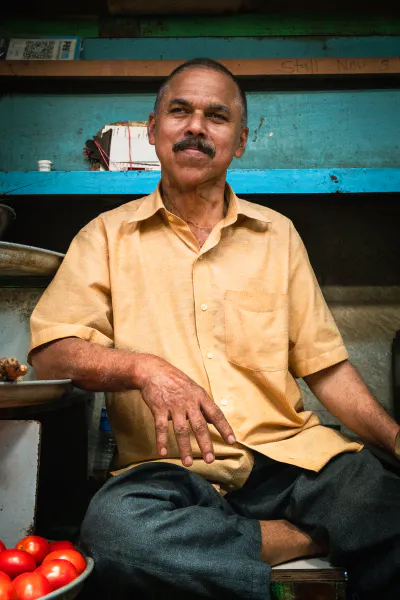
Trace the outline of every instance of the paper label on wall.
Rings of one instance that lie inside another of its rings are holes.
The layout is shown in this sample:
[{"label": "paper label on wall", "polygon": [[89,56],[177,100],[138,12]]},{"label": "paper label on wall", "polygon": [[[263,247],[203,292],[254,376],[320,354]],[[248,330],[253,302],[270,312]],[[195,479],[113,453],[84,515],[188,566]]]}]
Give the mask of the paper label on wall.
[{"label": "paper label on wall", "polygon": [[109,171],[124,171],[130,168],[143,168],[147,170],[160,170],[160,163],[156,154],[154,146],[150,145],[146,126],[107,125],[102,130],[103,133],[111,129],[112,133],[110,152],[110,158]]}]

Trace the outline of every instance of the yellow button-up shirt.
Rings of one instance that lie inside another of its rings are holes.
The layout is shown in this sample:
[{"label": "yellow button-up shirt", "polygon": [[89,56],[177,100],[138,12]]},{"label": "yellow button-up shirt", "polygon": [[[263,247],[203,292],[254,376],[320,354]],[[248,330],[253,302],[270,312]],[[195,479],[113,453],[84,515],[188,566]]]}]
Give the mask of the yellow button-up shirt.
[{"label": "yellow button-up shirt", "polygon": [[[31,349],[56,339],[73,336],[101,345],[157,355],[183,371],[205,389],[222,410],[234,431],[237,441],[233,446],[225,443],[215,428],[210,426],[216,460],[208,466],[203,460],[194,435],[192,441],[194,462],[190,469],[227,489],[242,486],[254,465],[252,449],[281,462],[317,471],[338,453],[361,450],[362,445],[348,440],[336,431],[321,425],[316,415],[305,409],[296,379],[338,363],[348,357],[342,339],[320,290],[301,240],[291,221],[275,211],[237,198],[228,185],[229,205],[227,215],[213,230],[201,248],[185,222],[166,210],[158,189],[150,195],[103,214],[83,228],[74,239],[58,272],[39,302],[31,318],[32,340]],[[107,394],[107,410],[118,448],[117,469],[154,460],[181,464],[171,421],[168,458],[160,459],[156,448],[153,416],[137,390]]]}]

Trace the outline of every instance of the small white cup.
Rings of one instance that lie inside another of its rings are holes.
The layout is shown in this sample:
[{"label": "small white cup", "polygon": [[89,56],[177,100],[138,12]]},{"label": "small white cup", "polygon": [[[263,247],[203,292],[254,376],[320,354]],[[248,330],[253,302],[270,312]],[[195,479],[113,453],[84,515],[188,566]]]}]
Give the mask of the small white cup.
[{"label": "small white cup", "polygon": [[47,172],[51,171],[52,161],[48,160],[39,160],[37,164],[38,164],[38,171]]}]

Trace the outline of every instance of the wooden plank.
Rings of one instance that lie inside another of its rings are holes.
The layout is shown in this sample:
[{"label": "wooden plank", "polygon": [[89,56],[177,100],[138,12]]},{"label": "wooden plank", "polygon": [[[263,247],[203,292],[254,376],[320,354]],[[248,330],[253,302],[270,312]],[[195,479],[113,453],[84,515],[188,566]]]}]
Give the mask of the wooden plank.
[{"label": "wooden plank", "polygon": [[271,600],[344,600],[346,599],[346,585],[341,582],[306,582],[277,582],[271,584]]},{"label": "wooden plank", "polygon": [[[227,179],[237,194],[322,194],[345,193],[400,193],[400,168],[372,168],[370,169],[288,169],[244,170],[234,169],[228,171]],[[8,173],[0,172],[0,195],[98,195],[135,195],[140,196],[151,193],[155,188],[160,178],[160,171],[144,172],[136,171],[130,172],[56,171],[49,173],[33,172],[14,172]]]},{"label": "wooden plank", "polygon": [[283,582],[290,581],[295,582],[312,581],[316,582],[321,581],[346,581],[346,575],[344,571],[340,569],[326,569],[324,570],[314,569],[308,570],[271,570],[271,582]]},{"label": "wooden plank", "polygon": [[347,571],[343,568],[335,567],[324,557],[312,557],[314,558],[305,557],[305,558],[293,560],[273,567],[271,573],[271,582],[285,582],[285,581],[300,582],[306,581],[310,582],[347,581]]},{"label": "wooden plank", "polygon": [[[0,61],[0,77],[51,77],[74,78],[163,78],[169,75],[171,71],[185,61],[179,60],[80,60],[76,61]],[[400,57],[387,57],[385,58],[348,58],[272,59],[221,59],[221,63],[225,65],[233,74],[239,77],[301,76],[335,75],[346,76],[381,74],[400,74]]]}]

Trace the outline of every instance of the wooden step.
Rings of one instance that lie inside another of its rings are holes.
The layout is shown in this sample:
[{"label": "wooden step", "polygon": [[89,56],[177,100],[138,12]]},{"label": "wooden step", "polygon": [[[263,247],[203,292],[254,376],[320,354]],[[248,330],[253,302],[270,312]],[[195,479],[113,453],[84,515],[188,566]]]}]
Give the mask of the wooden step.
[{"label": "wooden step", "polygon": [[272,568],[271,579],[271,600],[345,600],[346,596],[346,587],[347,573],[345,569],[331,565],[325,558],[311,558],[309,559],[302,559],[283,564]]}]

